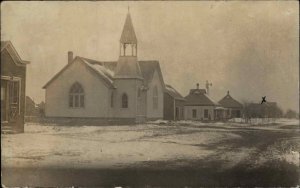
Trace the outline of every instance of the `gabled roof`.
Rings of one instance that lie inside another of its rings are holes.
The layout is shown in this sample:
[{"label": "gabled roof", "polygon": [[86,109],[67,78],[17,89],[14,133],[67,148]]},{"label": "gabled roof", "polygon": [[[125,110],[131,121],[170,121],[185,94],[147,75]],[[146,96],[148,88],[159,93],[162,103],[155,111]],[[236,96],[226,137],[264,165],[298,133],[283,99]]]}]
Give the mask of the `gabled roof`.
[{"label": "gabled roof", "polygon": [[229,108],[242,108],[242,104],[238,102],[238,101],[234,99],[230,96],[229,91],[228,91],[227,95],[220,100],[219,103],[220,104],[224,107]]},{"label": "gabled roof", "polygon": [[147,87],[152,80],[156,69],[158,71],[158,75],[160,80],[163,85],[163,88],[165,88],[165,86],[162,74],[160,67],[159,62],[155,60],[150,60],[146,61],[139,61],[139,65],[142,73],[143,79],[144,77],[144,83]]},{"label": "gabled roof", "polygon": [[25,65],[31,63],[28,61],[22,60],[21,58],[12,44],[11,41],[1,41],[1,52],[6,49],[9,54],[17,66],[18,65],[25,66]]},{"label": "gabled roof", "polygon": [[[67,64],[51,79],[43,86],[43,89],[45,89],[55,80],[66,70],[71,66],[74,62],[79,60],[81,62],[91,71],[95,73],[110,87],[114,88],[113,83],[113,71],[112,71],[105,67],[103,62],[100,62],[93,60],[77,56],[76,56],[72,62]],[[106,61],[105,63],[107,63]]]},{"label": "gabled roof", "polygon": [[179,92],[170,85],[166,84],[165,87],[165,92],[175,99],[178,100],[185,100]]},{"label": "gabled roof", "polygon": [[220,105],[213,100],[207,95],[204,93],[205,89],[194,89],[192,93],[191,91],[185,98],[186,99],[185,106],[218,106]]},{"label": "gabled roof", "polygon": [[121,43],[125,43],[136,44],[137,42],[137,37],[136,37],[132,22],[131,17],[129,12],[128,12],[125,22],[121,36],[120,41]]},{"label": "gabled roof", "polygon": [[[114,80],[116,65],[117,67],[117,62],[115,61],[98,61],[82,57],[77,56],[71,63],[65,65],[62,70],[57,73],[54,77],[43,86],[44,89],[50,84],[72,64],[73,64],[76,59],[79,60],[92,71],[94,72],[109,85],[109,86],[114,88],[113,84]],[[144,83],[147,87],[152,80],[155,70],[157,70],[161,81],[163,85],[163,89],[165,87],[160,67],[158,61],[138,61],[139,64],[141,69],[143,80],[144,78]]]}]

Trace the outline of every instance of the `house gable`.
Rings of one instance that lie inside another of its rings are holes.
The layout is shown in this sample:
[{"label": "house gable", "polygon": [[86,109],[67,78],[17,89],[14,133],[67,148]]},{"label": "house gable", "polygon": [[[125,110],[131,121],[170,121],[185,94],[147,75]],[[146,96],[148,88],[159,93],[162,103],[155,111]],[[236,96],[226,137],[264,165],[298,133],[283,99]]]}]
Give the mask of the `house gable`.
[{"label": "house gable", "polygon": [[2,57],[2,53],[7,52],[10,56],[15,64],[19,66],[25,66],[31,62],[22,60],[10,41],[1,41],[1,55]]}]

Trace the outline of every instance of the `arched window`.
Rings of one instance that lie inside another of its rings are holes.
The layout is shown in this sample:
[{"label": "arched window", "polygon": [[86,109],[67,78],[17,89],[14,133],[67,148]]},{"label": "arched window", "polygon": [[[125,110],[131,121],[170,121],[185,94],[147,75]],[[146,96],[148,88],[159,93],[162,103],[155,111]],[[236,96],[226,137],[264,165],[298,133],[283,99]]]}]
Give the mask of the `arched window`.
[{"label": "arched window", "polygon": [[128,108],[128,98],[127,94],[124,93],[122,96],[122,108]]},{"label": "arched window", "polygon": [[69,94],[69,107],[74,108],[83,108],[84,106],[84,91],[81,85],[77,82],[73,84],[70,89]]},{"label": "arched window", "polygon": [[154,86],[153,91],[153,108],[156,109],[158,108],[158,91],[157,86]]}]

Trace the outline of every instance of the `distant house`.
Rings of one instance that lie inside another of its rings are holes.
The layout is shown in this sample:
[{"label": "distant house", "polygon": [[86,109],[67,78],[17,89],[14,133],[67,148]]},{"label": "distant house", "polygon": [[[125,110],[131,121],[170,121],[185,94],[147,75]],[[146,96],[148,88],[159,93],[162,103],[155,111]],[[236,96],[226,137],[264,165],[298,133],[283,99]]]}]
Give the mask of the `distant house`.
[{"label": "distant house", "polygon": [[164,119],[167,120],[183,120],[184,118],[184,104],[185,100],[177,90],[176,90],[171,86],[166,84],[164,95]]},{"label": "distant house", "polygon": [[24,132],[24,125],[25,103],[26,65],[30,63],[21,59],[16,50],[10,41],[1,41],[1,131],[4,132],[10,133]]},{"label": "distant house", "polygon": [[184,115],[185,119],[190,120],[214,120],[215,112],[215,108],[220,105],[215,102],[206,94],[206,90],[204,89],[199,89],[199,84],[197,84],[197,88],[195,89],[191,89],[189,93],[185,98],[184,109]]},{"label": "distant house", "polygon": [[218,103],[223,107],[225,108],[225,118],[229,119],[230,118],[238,118],[242,117],[243,105],[239,102],[233,98],[232,97],[228,91],[226,96],[221,99]]},{"label": "distant house", "polygon": [[73,52],[68,52],[68,62],[63,69],[59,72],[43,87],[46,91],[45,104],[45,116],[57,118],[92,118],[98,121],[110,122],[131,123],[143,122],[149,119],[163,119],[163,101],[165,86],[159,63],[157,60],[143,61],[138,60],[138,43],[133,26],[130,14],[128,12],[120,39],[119,57],[117,61],[106,62],[94,60],[78,56],[73,58]]}]

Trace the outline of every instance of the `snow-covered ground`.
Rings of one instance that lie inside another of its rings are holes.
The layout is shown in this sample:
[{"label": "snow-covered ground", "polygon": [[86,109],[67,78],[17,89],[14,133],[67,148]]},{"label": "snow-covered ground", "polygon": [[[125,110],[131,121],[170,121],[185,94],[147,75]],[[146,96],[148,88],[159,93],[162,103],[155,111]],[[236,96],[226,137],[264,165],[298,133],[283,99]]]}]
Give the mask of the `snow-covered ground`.
[{"label": "snow-covered ground", "polygon": [[142,166],[151,162],[168,162],[168,168],[174,168],[182,166],[192,166],[194,161],[223,161],[223,168],[230,168],[244,161],[252,160],[254,165],[260,165],[269,160],[283,160],[295,165],[299,165],[300,138],[299,134],[299,120],[278,119],[274,122],[258,124],[257,122],[256,125],[241,123],[237,120],[225,123],[205,123],[189,121],[171,122],[161,120],[140,125],[116,126],[67,126],[48,124],[27,123],[25,127],[25,133],[21,134],[7,135],[2,135],[1,145],[2,147],[2,165],[5,167],[61,167],[84,168],[122,168],[130,166]]}]

